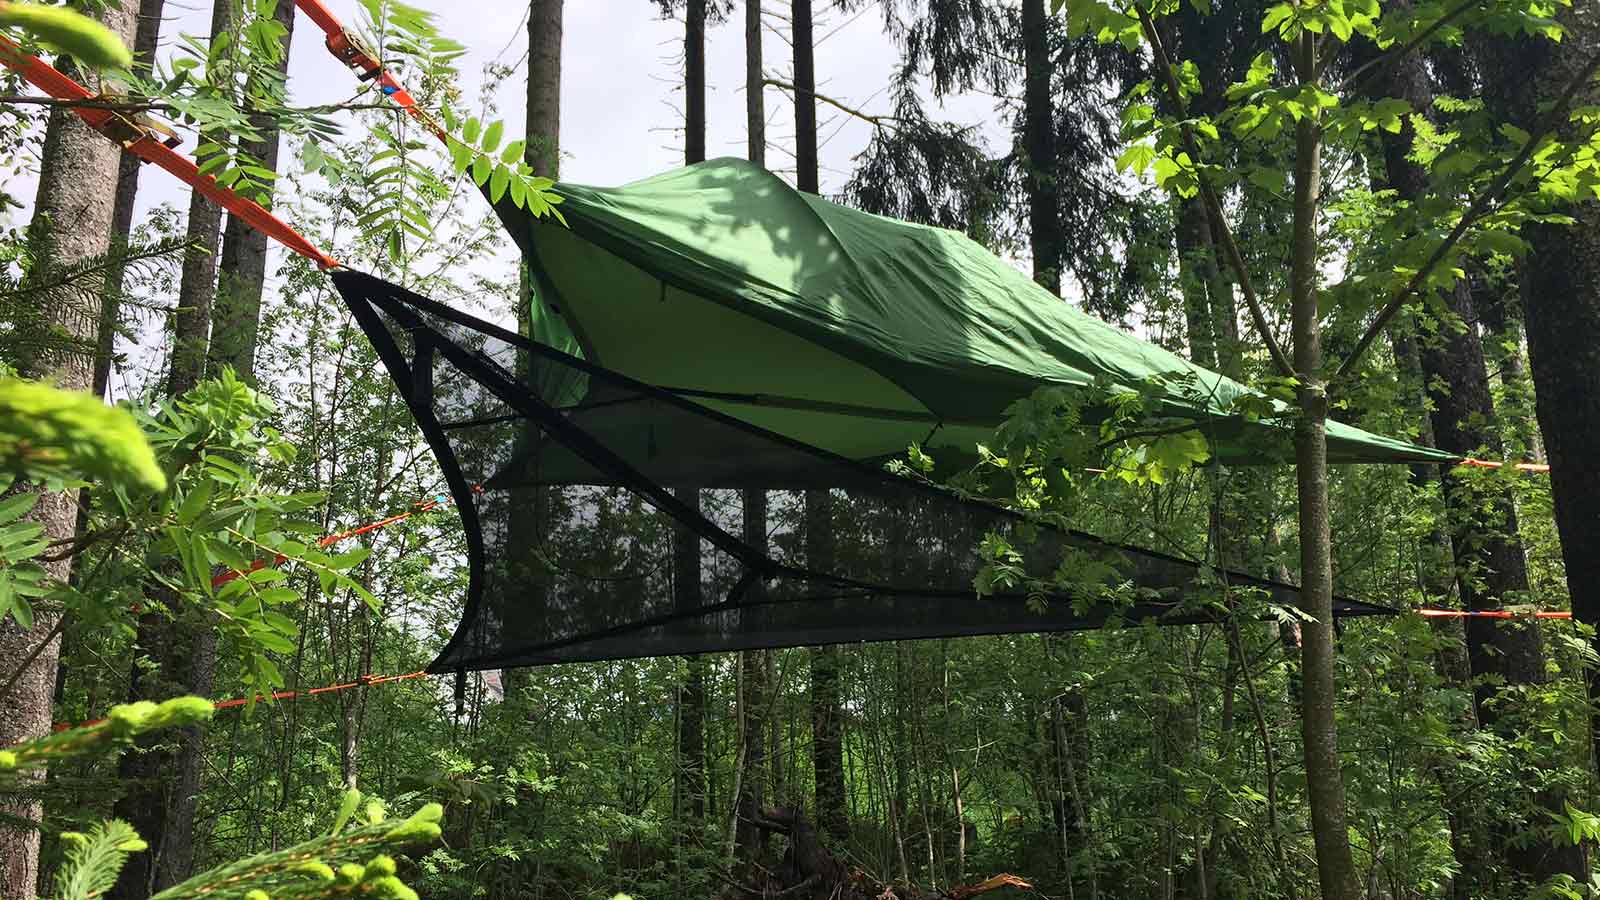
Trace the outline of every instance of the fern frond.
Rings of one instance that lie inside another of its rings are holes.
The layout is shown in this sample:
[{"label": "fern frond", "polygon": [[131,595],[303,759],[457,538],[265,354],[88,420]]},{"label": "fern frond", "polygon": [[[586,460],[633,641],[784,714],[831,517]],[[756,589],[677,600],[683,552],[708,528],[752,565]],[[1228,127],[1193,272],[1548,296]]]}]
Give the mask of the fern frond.
[{"label": "fern frond", "polygon": [[103,894],[113,886],[129,855],[147,849],[147,845],[129,824],[118,818],[96,824],[87,834],[71,832],[61,834],[66,856],[56,879],[56,900],[90,900]]}]

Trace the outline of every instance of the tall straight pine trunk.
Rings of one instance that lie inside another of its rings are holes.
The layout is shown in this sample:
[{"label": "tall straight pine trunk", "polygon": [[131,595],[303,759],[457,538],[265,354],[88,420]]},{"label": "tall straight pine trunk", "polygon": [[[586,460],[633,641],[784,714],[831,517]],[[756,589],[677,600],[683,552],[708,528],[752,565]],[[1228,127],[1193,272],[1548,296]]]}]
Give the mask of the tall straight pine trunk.
[{"label": "tall straight pine trunk", "polygon": [[[200,790],[204,738],[201,728],[191,727],[145,744],[141,752],[126,754],[119,762],[119,776],[128,788],[115,807],[116,814],[130,823],[151,846],[151,852],[130,857],[108,897],[118,900],[140,900],[188,878],[194,859],[194,822]],[[167,609],[143,613],[139,619],[135,652],[155,666],[147,667],[137,658],[130,672],[129,701],[158,701],[185,694],[209,696],[213,693],[216,658],[216,632],[212,622],[188,612],[172,593],[153,586],[146,588]],[[221,236],[222,208],[196,190],[190,197],[186,235],[191,245],[184,253],[173,325],[174,337],[165,392],[174,399],[195,387],[206,374],[217,276],[217,251]],[[215,0],[211,28],[212,40],[231,29],[233,0]]]},{"label": "tall straight pine trunk", "polygon": [[[268,238],[236,217],[229,215],[223,236],[219,264],[219,281],[215,303],[209,360],[210,372],[215,373],[223,366],[231,366],[246,383],[256,384],[256,357],[268,258]],[[255,112],[251,120],[261,136],[259,141],[241,141],[238,149],[265,170],[277,172],[280,153],[279,129],[273,117]],[[278,75],[286,74],[296,12],[293,3],[279,2],[274,9],[273,18],[286,29],[282,41],[282,55],[276,64]],[[270,194],[263,203],[270,208],[272,199]]]},{"label": "tall straight pine trunk", "polygon": [[[817,824],[821,832],[840,844],[848,838],[849,828],[846,806],[842,746],[842,722],[839,688],[840,650],[835,646],[814,648],[810,652],[811,731]],[[814,194],[819,192],[819,177],[812,0],[791,0],[796,139],[797,189]],[[805,502],[807,562],[812,569],[824,570],[833,564],[830,528],[833,499],[826,490],[806,491]]]},{"label": "tall straight pine trunk", "polygon": [[[1600,627],[1600,493],[1600,393],[1594,386],[1595,371],[1600,371],[1600,204],[1591,198],[1560,210],[1578,220],[1575,225],[1532,224],[1521,231],[1529,249],[1518,269],[1540,431],[1551,467],[1550,482],[1573,616],[1591,627]],[[1538,117],[1540,101],[1552,99],[1600,50],[1600,7],[1581,1],[1560,11],[1559,20],[1568,30],[1560,44],[1533,38],[1499,38],[1478,48],[1486,82],[1485,100],[1495,117],[1529,129]],[[1574,108],[1600,102],[1600,88],[1593,80],[1571,100]],[[1600,713],[1591,712],[1591,741],[1596,759],[1600,759]],[[1600,697],[1600,670],[1589,671],[1590,701]]]},{"label": "tall straight pine trunk", "polygon": [[[52,111],[47,129],[31,233],[41,266],[50,271],[108,253],[109,249],[120,148],[90,128],[69,109]],[[52,720],[52,699],[57,667],[59,613],[42,606],[36,612],[33,628],[23,629],[10,617],[0,623],[0,666],[14,672],[32,657],[8,694],[0,699],[0,746],[47,733]],[[94,353],[102,311],[99,299],[103,284],[85,294],[93,297],[93,303],[55,305],[43,312],[67,336],[82,343],[87,350],[24,360],[19,372],[26,377],[53,378],[60,387],[87,391],[93,387]],[[0,826],[0,898],[29,898],[35,896],[40,842],[38,831]],[[46,541],[72,540],[77,522],[75,489],[43,495],[29,517],[43,525]],[[134,38],[134,8],[131,3],[103,10],[99,18],[126,43]],[[0,814],[37,821],[43,810],[37,800],[0,804]],[[64,580],[69,576],[69,562],[46,563],[50,576]],[[62,66],[72,75],[77,67],[63,59]]]},{"label": "tall straight pine trunk", "polygon": [[1051,92],[1053,65],[1050,57],[1047,0],[1022,0],[1024,77],[1024,127],[1026,188],[1028,197],[1030,245],[1034,280],[1058,296],[1061,291],[1061,263],[1063,256],[1060,199],[1054,176],[1056,164],[1054,105]]},{"label": "tall straight pine trunk", "polygon": [[[766,832],[754,826],[754,820],[767,799],[766,735],[769,686],[767,675],[769,650],[746,650],[738,654],[742,690],[739,702],[739,732],[742,742],[738,752],[743,765],[740,791],[735,798],[735,848],[738,859],[750,864],[764,856]],[[765,165],[765,119],[761,0],[746,0],[744,28],[746,63],[745,73],[748,159],[758,165]],[[768,497],[765,488],[750,488],[741,493],[744,542],[763,552],[767,549]],[[753,599],[757,599],[764,586],[760,581],[750,587]]]}]

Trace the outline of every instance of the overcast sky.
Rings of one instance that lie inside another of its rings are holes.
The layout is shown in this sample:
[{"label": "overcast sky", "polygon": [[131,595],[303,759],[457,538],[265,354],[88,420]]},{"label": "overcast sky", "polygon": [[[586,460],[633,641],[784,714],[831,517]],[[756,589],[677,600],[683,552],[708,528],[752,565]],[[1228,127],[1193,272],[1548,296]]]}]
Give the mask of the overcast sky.
[{"label": "overcast sky", "polygon": [[[565,8],[562,115],[563,179],[581,183],[614,186],[651,175],[682,163],[682,139],[670,129],[681,124],[681,22],[661,20],[651,0],[567,0]],[[819,91],[871,112],[888,112],[887,84],[898,53],[883,32],[880,9],[874,3],[858,14],[826,13],[818,18],[816,63]],[[483,66],[492,60],[515,64],[526,52],[525,3],[514,0],[410,0],[435,13],[439,31],[470,48],[460,64],[469,98],[480,96]],[[708,155],[745,155],[743,6],[726,23],[708,29]],[[350,97],[357,83],[324,49],[321,33],[302,14],[296,23],[289,82],[295,104],[335,103]],[[821,106],[821,187],[825,193],[841,188],[872,126]],[[769,166],[780,171],[791,166],[792,107],[782,90],[767,89]],[[765,68],[781,77],[789,74],[788,1],[766,0]],[[203,34],[209,25],[210,4],[193,0],[168,0],[162,43],[170,45],[179,32]],[[961,97],[945,105],[945,117],[999,136],[992,100]],[[148,168],[141,182],[141,208],[160,203],[185,203],[186,191],[174,180]],[[520,76],[503,83],[497,98],[500,117],[515,128],[524,121],[523,85]],[[325,0],[330,9],[349,24],[360,20],[357,0]]]}]

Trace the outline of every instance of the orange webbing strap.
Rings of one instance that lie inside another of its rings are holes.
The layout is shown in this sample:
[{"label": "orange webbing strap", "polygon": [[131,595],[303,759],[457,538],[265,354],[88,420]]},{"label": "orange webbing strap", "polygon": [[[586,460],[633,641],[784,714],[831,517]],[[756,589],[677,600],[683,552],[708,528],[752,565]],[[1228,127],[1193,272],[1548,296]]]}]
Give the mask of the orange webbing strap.
[{"label": "orange webbing strap", "polygon": [[355,73],[359,80],[376,82],[383,94],[432,132],[440,141],[448,144],[447,134],[437,121],[417,104],[414,98],[404,86],[388,72],[374,54],[328,10],[320,0],[295,0],[296,4],[325,34],[325,42],[331,54]]},{"label": "orange webbing strap", "polygon": [[[338,267],[339,263],[262,206],[218,184],[213,176],[200,172],[197,166],[158,138],[159,130],[133,117],[111,110],[79,105],[73,109],[86,123],[139,157],[169,172],[247,224],[325,269]],[[26,80],[53,97],[69,101],[89,101],[96,98],[87,88],[36,57],[24,53],[16,43],[0,35],[0,62],[22,75]]]},{"label": "orange webbing strap", "polygon": [[1550,465],[1524,462],[1506,463],[1497,461],[1483,460],[1469,457],[1462,460],[1457,464],[1464,466],[1482,468],[1501,468],[1509,465],[1522,472],[1549,474],[1550,470]]},{"label": "orange webbing strap", "polygon": [[1432,618],[1483,618],[1504,619],[1527,618],[1550,619],[1572,619],[1571,611],[1533,611],[1529,612],[1508,610],[1460,610],[1423,608],[1415,610],[1419,615]]},{"label": "orange webbing strap", "polygon": [[[429,673],[420,670],[404,674],[376,676],[364,675],[354,681],[330,685],[303,691],[278,691],[269,696],[261,695],[213,702],[213,709],[220,710],[241,707],[253,702],[260,702],[270,699],[276,701],[305,699],[329,693],[334,693],[361,687],[428,677]],[[58,732],[75,727],[85,727],[99,724],[107,720],[101,718],[78,723],[54,723],[52,730]]]},{"label": "orange webbing strap", "polygon": [[[344,531],[327,535],[319,539],[316,545],[320,548],[325,548],[348,539],[407,520],[414,514],[431,510],[442,504],[449,504],[449,498],[441,496],[417,502],[411,510]],[[249,573],[263,568],[268,565],[268,560],[263,559],[254,561],[246,570],[230,570],[214,577],[211,586],[217,587],[232,581]],[[277,566],[288,560],[287,556],[279,555],[270,563]]]}]

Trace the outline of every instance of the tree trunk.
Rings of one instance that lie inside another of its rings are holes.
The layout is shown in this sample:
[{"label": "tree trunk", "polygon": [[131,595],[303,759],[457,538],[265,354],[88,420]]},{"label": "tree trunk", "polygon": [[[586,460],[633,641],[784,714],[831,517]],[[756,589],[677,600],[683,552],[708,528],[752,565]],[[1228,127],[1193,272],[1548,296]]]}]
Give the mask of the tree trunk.
[{"label": "tree trunk", "polygon": [[[1551,489],[1574,618],[1591,626],[1600,626],[1600,533],[1594,526],[1600,510],[1600,394],[1594,390],[1594,373],[1600,366],[1600,203],[1590,200],[1559,210],[1578,219],[1575,225],[1535,224],[1522,230],[1530,248],[1520,267],[1521,291],[1540,431],[1551,468]],[[1539,114],[1539,101],[1551,98],[1600,48],[1600,11],[1593,3],[1576,3],[1558,13],[1568,32],[1560,44],[1528,38],[1498,39],[1480,52],[1489,86],[1485,93],[1492,114],[1527,128]],[[1600,88],[1592,82],[1571,101],[1574,108],[1600,101]],[[1591,732],[1595,755],[1600,759],[1600,714],[1592,713]],[[1590,699],[1600,697],[1600,670],[1589,671]]]},{"label": "tree trunk", "polygon": [[[754,820],[768,797],[766,722],[769,689],[769,651],[742,651],[738,658],[743,688],[740,706],[740,730],[744,743],[741,748],[744,770],[736,803],[735,849],[738,858],[750,863],[766,857],[766,832],[756,827]],[[747,139],[749,160],[761,166],[765,161],[765,120],[761,12],[761,0],[747,0],[745,26]],[[752,547],[765,553],[768,545],[768,498],[765,489],[748,489],[742,492],[743,539]],[[760,600],[766,585],[759,580],[748,589],[750,600]]]},{"label": "tree trunk", "polygon": [[1044,0],[1022,0],[1024,75],[1024,100],[1025,182],[1028,195],[1030,236],[1034,281],[1059,296],[1061,292],[1061,263],[1064,255],[1059,195],[1054,176],[1056,162],[1054,108],[1051,89],[1052,62],[1049,50],[1049,19]]},{"label": "tree trunk", "polygon": [[819,192],[818,143],[816,114],[812,0],[792,0],[791,10],[792,18],[793,66],[796,135],[796,183],[798,190],[814,194]]},{"label": "tree trunk", "polygon": [[[98,332],[92,391],[103,398],[107,396],[110,373],[115,352],[115,339],[121,314],[120,294],[124,286],[124,268],[118,265],[108,275]],[[120,155],[111,228],[111,245],[113,249],[126,246],[131,236],[140,172],[144,163],[136,154],[125,152]],[[165,0],[141,0],[137,16],[133,49],[137,68],[147,72],[157,50]]]},{"label": "tree trunk", "polygon": [[746,0],[745,38],[746,68],[747,152],[749,161],[765,167],[766,142],[765,127],[766,113],[764,101],[764,80],[762,34],[762,0]]},{"label": "tree trunk", "polygon": [[[680,757],[676,773],[676,790],[679,814],[685,816],[692,827],[704,821],[706,800],[704,729],[706,659],[699,655],[686,658],[686,679],[679,691],[678,712]],[[675,608],[680,612],[698,608],[702,602],[700,541],[698,535],[686,528],[680,527],[674,533],[673,591]],[[694,509],[700,509],[699,492],[693,488],[679,488],[674,491],[679,500]]]},{"label": "tree trunk", "polygon": [[[219,262],[220,278],[213,320],[210,365],[212,374],[229,365],[248,384],[256,384],[255,359],[259,338],[260,316],[268,258],[268,238],[231,214],[225,229]],[[280,153],[279,131],[274,117],[256,113],[251,120],[262,136],[260,141],[241,141],[238,149],[264,169],[277,172]],[[294,4],[280,1],[274,9],[274,19],[285,28],[281,58],[275,67],[280,75],[287,71],[295,14]],[[272,200],[270,187],[269,195],[261,200],[270,209]]]},{"label": "tree trunk", "polygon": [[[188,878],[194,857],[194,820],[200,788],[204,739],[202,729],[191,726],[172,736],[153,737],[119,760],[119,776],[128,790],[115,806],[116,814],[134,826],[152,849],[129,858],[109,896],[115,900],[139,900]],[[216,658],[216,635],[212,622],[184,612],[178,597],[158,588],[153,593],[168,610],[141,615],[135,644],[158,668],[149,673],[136,661],[130,676],[130,701],[159,701],[183,694],[212,695]],[[206,371],[217,275],[216,252],[221,230],[221,208],[197,191],[191,193],[187,236],[192,246],[184,253],[174,325],[174,343],[167,382],[167,395],[177,397],[196,387]],[[211,29],[213,39],[230,28],[233,0],[215,0]]]},{"label": "tree trunk", "polygon": [[[839,685],[840,654],[836,647],[818,647],[809,652],[812,746],[818,826],[835,842],[843,842],[848,836],[841,734]],[[794,91],[796,133],[797,189],[814,194],[819,191],[812,7],[811,0],[792,0]],[[832,562],[831,529],[832,496],[827,492],[814,490],[805,492],[805,533],[807,565],[814,570],[825,572]]]},{"label": "tree trunk", "polygon": [[[537,175],[554,179],[559,178],[562,47],[564,0],[531,0],[527,27],[528,53],[524,159]],[[514,516],[509,526],[516,533],[538,541],[547,525],[551,490],[543,486],[517,489],[514,504],[519,513]],[[533,333],[533,310],[537,299],[528,259],[524,259],[521,268],[519,301],[516,305],[518,332],[526,336]],[[506,669],[502,674],[505,697],[514,704],[525,691],[527,673],[520,669]],[[537,608],[524,611],[531,621],[530,628],[540,628],[545,611],[541,600]],[[546,578],[537,566],[528,566],[528,578]]]},{"label": "tree trunk", "polygon": [[1180,286],[1183,298],[1186,327],[1191,361],[1203,367],[1215,370],[1217,366],[1217,338],[1211,305],[1205,263],[1211,256],[1209,228],[1201,202],[1197,197],[1173,201],[1176,209],[1174,236],[1178,258]]},{"label": "tree trunk", "polygon": [[685,86],[686,90],[685,109],[685,161],[689,166],[706,160],[706,69],[705,44],[707,0],[687,0],[685,39]]},{"label": "tree trunk", "polygon": [[[1431,435],[1437,447],[1465,457],[1484,452],[1497,459],[1503,454],[1471,287],[1466,279],[1460,279],[1440,298],[1451,319],[1438,321],[1434,332],[1415,341],[1421,377],[1431,406]],[[1457,583],[1462,602],[1470,610],[1497,609],[1528,594],[1529,578],[1513,500],[1502,486],[1491,480],[1465,478],[1447,466],[1441,474]],[[1472,617],[1464,625],[1471,674],[1480,680],[1474,692],[1475,718],[1483,726],[1494,727],[1498,715],[1491,701],[1501,685],[1524,685],[1545,680],[1545,657],[1538,625]],[[1401,132],[1381,134],[1389,187],[1416,208],[1429,192],[1429,173],[1410,159],[1417,132],[1408,119]],[[1534,879],[1560,870],[1581,876],[1581,854],[1561,852],[1550,840],[1503,841],[1498,851],[1514,870]],[[1389,67],[1385,95],[1406,99],[1415,110],[1432,111],[1434,98],[1428,70],[1421,54],[1412,52]],[[1550,799],[1556,812],[1561,804]]]},{"label": "tree trunk", "polygon": [[[1318,245],[1317,222],[1320,193],[1321,125],[1309,115],[1297,124],[1294,177],[1293,256],[1291,283],[1293,362],[1300,384],[1295,435],[1299,514],[1302,610],[1312,619],[1302,627],[1302,726],[1310,816],[1322,894],[1324,900],[1358,900],[1361,894],[1349,840],[1335,712],[1337,697],[1334,666],[1333,591],[1326,427],[1328,400],[1322,373],[1321,325],[1318,309]],[[1314,81],[1316,69],[1315,36],[1308,32],[1299,41],[1296,49],[1298,74],[1304,83]]]},{"label": "tree trunk", "polygon": [[[109,252],[120,149],[66,109],[53,110],[47,129],[31,234],[42,266],[52,271]],[[59,643],[53,636],[60,614],[44,606],[37,608],[32,629],[21,629],[10,617],[0,623],[0,666],[10,673],[38,648],[44,646],[0,703],[0,747],[44,734],[50,728]],[[38,872],[39,832],[0,826],[0,897],[27,899],[35,895]],[[92,351],[20,360],[19,373],[25,377],[52,378],[59,387],[86,391],[93,385],[94,355]],[[28,518],[43,524],[45,541],[71,540],[77,523],[76,490],[45,494]],[[90,347],[95,346],[101,314],[98,289],[91,304],[56,304],[44,314],[68,336]],[[100,19],[125,41],[133,39],[135,17],[131,5],[104,10]],[[0,814],[37,822],[43,805],[35,800],[0,804]],[[71,564],[64,561],[45,564],[51,577],[66,580]],[[64,59],[61,66],[71,75],[76,67]]]}]

